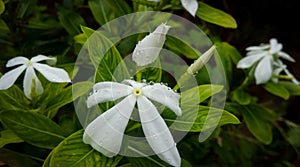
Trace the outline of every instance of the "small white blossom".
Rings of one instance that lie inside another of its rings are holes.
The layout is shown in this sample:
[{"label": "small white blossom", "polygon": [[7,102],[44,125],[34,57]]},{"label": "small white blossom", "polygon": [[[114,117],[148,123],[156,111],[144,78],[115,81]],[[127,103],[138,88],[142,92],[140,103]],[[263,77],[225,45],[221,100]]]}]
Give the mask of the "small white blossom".
[{"label": "small white blossom", "polygon": [[256,80],[256,84],[260,84],[268,82],[271,78],[273,73],[273,68],[274,62],[276,59],[283,58],[290,61],[294,62],[294,59],[291,57],[286,53],[282,51],[282,44],[278,43],[276,39],[273,38],[270,40],[270,44],[262,44],[259,46],[252,46],[245,49],[248,51],[247,56],[240,60],[237,65],[237,68],[249,68],[259,61],[255,70],[254,75]]},{"label": "small white blossom", "polygon": [[198,4],[197,0],[181,0],[182,5],[191,15],[195,17],[196,13],[198,9]]},{"label": "small white blossom", "polygon": [[98,151],[109,157],[114,156],[119,153],[121,146],[124,132],[136,103],[138,109],[143,131],[147,141],[153,150],[161,159],[174,166],[180,166],[181,162],[181,159],[172,136],[166,124],[154,105],[150,100],[158,102],[173,110],[177,115],[181,115],[181,110],[179,106],[179,100],[180,96],[168,87],[162,84],[156,83],[152,85],[136,82],[132,80],[126,80],[121,83],[111,82],[101,82],[94,85],[94,93],[87,98],[87,106],[91,107],[101,102],[112,101],[125,97],[123,100],[99,116],[86,127],[83,138],[84,143],[89,144]]},{"label": "small white blossom", "polygon": [[275,70],[274,68],[274,73],[275,77],[272,78],[272,81],[276,83],[278,82],[278,78],[275,76],[279,76],[282,71],[287,75],[287,77],[291,79],[293,83],[298,85],[299,83],[300,85],[300,82],[291,74],[287,68],[288,67],[284,64],[283,63],[281,60],[276,60],[278,61],[274,62]]},{"label": "small white blossom", "polygon": [[139,41],[134,50],[133,53],[132,57],[138,66],[144,66],[153,63],[159,55],[162,48],[164,44],[168,30],[170,29],[170,26],[169,26],[164,23],[163,23],[155,29],[155,30],[140,41]]},{"label": "small white blossom", "polygon": [[[40,81],[36,75],[35,70],[33,69],[35,69],[41,73],[46,79],[52,82],[58,82],[56,83],[67,82],[71,82],[71,81],[66,71],[62,69],[57,68],[48,66],[49,65],[38,63],[38,62],[46,60],[51,60],[55,61],[55,58],[51,58],[43,55],[39,55],[30,59],[30,60],[25,57],[20,56],[11,59],[7,62],[6,67],[10,67],[18,65],[22,65],[8,72],[1,77],[0,82],[0,90],[4,90],[7,89],[12,86],[20,75],[25,69],[25,76],[23,81],[23,85],[24,93],[25,94],[27,98],[31,99],[30,95],[32,91],[39,95],[43,92],[43,88]],[[33,83],[34,85],[35,90],[31,90],[33,87]]]},{"label": "small white blossom", "polygon": [[[197,0],[181,0],[181,3],[184,8],[193,16],[195,17],[196,13],[198,9],[198,4]],[[147,0],[150,1],[154,2],[158,2],[161,0]]]}]

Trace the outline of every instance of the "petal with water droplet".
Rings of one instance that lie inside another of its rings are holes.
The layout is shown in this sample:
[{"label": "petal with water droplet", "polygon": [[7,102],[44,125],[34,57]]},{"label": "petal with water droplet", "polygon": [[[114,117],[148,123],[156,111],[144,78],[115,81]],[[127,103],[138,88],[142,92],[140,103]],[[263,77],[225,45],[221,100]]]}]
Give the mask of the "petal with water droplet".
[{"label": "petal with water droplet", "polygon": [[91,145],[95,149],[100,152],[109,157],[111,157],[119,153],[121,146],[125,129],[128,123],[131,114],[135,105],[136,99],[133,95],[129,95],[119,103],[99,116],[88,125],[85,130],[83,137],[83,142]]},{"label": "petal with water droplet", "polygon": [[176,166],[180,166],[181,162],[181,159],[172,136],[166,124],[158,112],[156,108],[146,97],[142,96],[141,96],[137,99],[137,103],[140,117],[142,125],[143,131],[145,135],[147,141],[155,153],[163,160],[171,165]]},{"label": "petal with water droplet", "polygon": [[113,101],[128,95],[131,93],[132,93],[133,89],[132,87],[127,85],[113,82],[98,82],[100,83],[96,83],[93,87],[94,93],[90,96],[89,96],[87,100],[87,104],[88,108],[93,106],[99,103],[109,101]]},{"label": "petal with water droplet", "polygon": [[68,74],[65,70],[59,68],[51,67],[48,65],[37,63],[33,63],[34,68],[40,72],[46,79],[52,82],[60,83],[65,82],[71,82],[71,81]]},{"label": "petal with water droplet", "polygon": [[180,109],[179,104],[180,95],[172,90],[172,89],[162,84],[156,83],[152,85],[148,85],[142,88],[142,93],[147,97],[164,105],[173,111],[176,115],[180,116],[182,114]]}]

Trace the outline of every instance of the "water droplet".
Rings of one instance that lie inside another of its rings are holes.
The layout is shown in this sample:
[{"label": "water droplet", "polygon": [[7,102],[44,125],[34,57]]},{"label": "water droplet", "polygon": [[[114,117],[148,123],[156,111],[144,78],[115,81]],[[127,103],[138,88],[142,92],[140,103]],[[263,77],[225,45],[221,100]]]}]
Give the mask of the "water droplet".
[{"label": "water droplet", "polygon": [[156,141],[158,138],[158,137],[159,136],[155,135],[153,136]]},{"label": "water droplet", "polygon": [[142,82],[145,83],[148,81],[146,79],[142,79]]}]

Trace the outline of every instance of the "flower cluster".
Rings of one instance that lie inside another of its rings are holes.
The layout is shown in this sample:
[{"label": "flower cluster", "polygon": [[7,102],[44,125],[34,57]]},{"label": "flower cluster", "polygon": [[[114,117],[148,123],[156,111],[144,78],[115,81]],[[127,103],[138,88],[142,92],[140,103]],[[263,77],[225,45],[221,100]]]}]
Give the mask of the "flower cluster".
[{"label": "flower cluster", "polygon": [[291,79],[295,84],[299,84],[299,80],[298,82],[295,77],[287,70],[287,68],[280,59],[281,58],[285,59],[292,62],[295,62],[293,58],[286,53],[282,51],[283,46],[281,45],[283,44],[278,43],[276,39],[272,38],[271,40],[270,38],[270,44],[262,44],[259,46],[252,46],[245,49],[248,51],[247,56],[240,60],[237,65],[237,68],[249,68],[256,65],[256,61],[258,63],[255,69],[254,75],[256,80],[256,84],[262,84],[268,82],[271,78],[273,82],[278,82],[278,77],[281,72],[284,71],[289,79]]}]

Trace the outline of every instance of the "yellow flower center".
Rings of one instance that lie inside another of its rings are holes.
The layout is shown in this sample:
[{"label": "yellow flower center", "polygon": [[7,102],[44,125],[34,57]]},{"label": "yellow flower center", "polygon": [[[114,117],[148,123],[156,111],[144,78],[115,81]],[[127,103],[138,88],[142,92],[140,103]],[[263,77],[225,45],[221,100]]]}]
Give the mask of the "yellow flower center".
[{"label": "yellow flower center", "polygon": [[26,66],[32,66],[34,64],[30,61],[27,61],[26,64]]},{"label": "yellow flower center", "polygon": [[134,95],[138,97],[139,96],[142,94],[142,90],[139,88],[134,88],[133,93]]}]

